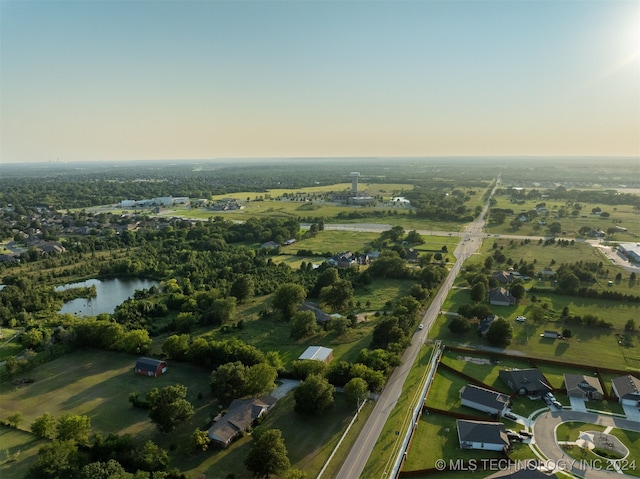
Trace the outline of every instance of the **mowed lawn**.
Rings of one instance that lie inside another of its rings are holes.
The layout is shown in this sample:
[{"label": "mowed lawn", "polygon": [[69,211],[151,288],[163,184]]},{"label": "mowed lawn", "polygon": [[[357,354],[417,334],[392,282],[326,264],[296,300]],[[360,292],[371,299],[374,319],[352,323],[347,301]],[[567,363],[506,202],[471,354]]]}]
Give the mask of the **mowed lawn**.
[{"label": "mowed lawn", "polygon": [[[204,425],[207,416],[212,412],[208,411],[209,385],[209,373],[186,364],[169,362],[168,372],[160,378],[146,377],[132,372],[137,356],[99,350],[88,349],[74,352],[41,365],[21,376],[33,379],[34,383],[16,388],[3,386],[0,396],[0,407],[4,419],[11,414],[19,411],[23,413],[24,420],[20,427],[28,431],[34,420],[45,412],[49,412],[56,418],[64,414],[85,415],[91,418],[92,432],[105,434],[114,433],[129,433],[141,439],[155,438],[156,430],[147,417],[147,411],[132,407],[128,400],[130,392],[138,392],[142,397],[154,387],[160,388],[178,383],[187,386],[189,399],[197,410],[194,421],[202,420]],[[198,392],[206,399],[197,400]]]}]

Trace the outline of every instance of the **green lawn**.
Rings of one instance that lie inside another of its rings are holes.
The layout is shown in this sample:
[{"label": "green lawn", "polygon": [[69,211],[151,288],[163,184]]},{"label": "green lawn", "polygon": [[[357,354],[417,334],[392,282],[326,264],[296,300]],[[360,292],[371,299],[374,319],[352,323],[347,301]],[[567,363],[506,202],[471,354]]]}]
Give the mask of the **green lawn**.
[{"label": "green lawn", "polygon": [[423,381],[425,370],[429,363],[432,347],[423,347],[416,360],[403,386],[402,393],[390,414],[362,473],[361,477],[382,477],[384,471],[389,472],[403,438],[413,409],[416,405]]},{"label": "green lawn", "polygon": [[[455,418],[433,414],[421,415],[403,470],[408,471],[433,468],[437,459],[443,459],[448,463],[459,459],[464,461],[503,457],[500,453],[488,451],[468,450],[460,450]],[[461,477],[469,477],[464,473]],[[436,477],[440,477],[439,473]]]},{"label": "green lawn", "polygon": [[[169,443],[168,438],[160,436],[148,419],[146,411],[132,407],[128,401],[129,392],[137,392],[143,397],[150,389],[178,383],[188,387],[188,398],[196,409],[192,428],[198,425],[205,425],[212,412],[209,401],[209,372],[185,364],[170,362],[168,373],[158,378],[149,378],[133,373],[133,367],[137,358],[132,355],[87,349],[74,352],[41,365],[20,377],[27,377],[35,380],[32,384],[15,388],[3,387],[0,396],[0,402],[4,417],[18,411],[23,413],[24,421],[21,427],[28,430],[35,419],[46,411],[57,417],[64,414],[86,415],[90,417],[93,431],[108,434],[113,432],[128,433],[139,439],[160,438]],[[204,400],[197,399],[198,393],[202,393]]]},{"label": "green lawn", "polygon": [[39,438],[26,431],[12,429],[4,425],[0,425],[0,476],[4,479],[20,479],[28,477],[28,471],[35,463],[39,448],[48,441]]},{"label": "green lawn", "polygon": [[0,361],[6,360],[8,357],[16,355],[22,351],[23,347],[18,339],[17,335],[20,331],[15,330],[7,328],[2,328],[3,339],[0,342]]},{"label": "green lawn", "polygon": [[[293,410],[295,402],[291,394],[280,400],[259,427],[281,429],[292,467],[305,471],[308,477],[316,477],[336,445],[354,413],[354,408],[347,404],[343,394],[335,393],[335,406],[323,416],[319,417],[298,415]],[[244,465],[244,460],[251,446],[251,436],[248,435],[233,443],[227,450],[214,449],[193,457],[183,457],[176,466],[192,477],[204,477],[216,479],[224,479],[233,475],[237,478],[250,477]],[[335,457],[326,473],[328,478],[333,476],[341,463],[340,457]],[[355,439],[359,429],[356,429],[347,442],[341,448],[343,457]],[[356,423],[358,427],[363,426],[372,405],[363,412],[361,419]]]},{"label": "green lawn", "polygon": [[[511,221],[522,213],[530,210],[543,201],[537,199],[527,200],[522,205],[510,203],[510,195],[495,195],[494,198],[497,202],[494,208],[513,209],[514,215],[508,215],[502,224],[489,224],[488,230],[494,233],[530,235],[542,236],[548,233],[547,226],[556,221],[560,223],[563,231],[567,231],[567,236],[572,237],[578,236],[578,231],[583,227],[597,228],[605,231],[616,223],[628,229],[627,233],[616,233],[613,238],[619,241],[635,241],[633,234],[640,234],[640,216],[631,205],[609,205],[590,203],[579,203],[582,207],[578,215],[571,215],[573,208],[564,201],[558,200],[546,200],[546,207],[549,212],[547,217],[537,217],[534,221],[523,223],[517,231],[510,226]],[[607,212],[611,215],[607,218],[592,214],[591,210],[596,207],[600,207],[603,212]],[[558,217],[554,210],[559,212],[564,206],[568,214],[564,217]],[[548,224],[536,228],[537,220],[545,220]]]}]

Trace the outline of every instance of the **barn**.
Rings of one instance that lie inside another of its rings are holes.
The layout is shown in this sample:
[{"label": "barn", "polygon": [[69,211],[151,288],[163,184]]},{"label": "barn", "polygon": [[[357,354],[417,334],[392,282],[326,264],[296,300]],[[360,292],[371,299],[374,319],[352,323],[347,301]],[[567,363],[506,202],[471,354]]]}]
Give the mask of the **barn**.
[{"label": "barn", "polygon": [[144,357],[140,357],[137,361],[134,370],[136,373],[147,376],[156,377],[161,375],[166,372],[167,368],[167,363],[164,361],[151,358]]},{"label": "barn", "polygon": [[315,360],[324,362],[328,364],[333,360],[333,349],[320,346],[309,346],[302,355],[299,356],[298,360]]}]

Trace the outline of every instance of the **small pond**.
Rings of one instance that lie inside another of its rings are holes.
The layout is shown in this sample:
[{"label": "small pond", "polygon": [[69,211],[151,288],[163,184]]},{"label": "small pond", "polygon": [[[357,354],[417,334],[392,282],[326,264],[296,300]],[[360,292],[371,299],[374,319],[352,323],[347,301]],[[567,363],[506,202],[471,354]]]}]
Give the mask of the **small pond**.
[{"label": "small pond", "polygon": [[115,279],[103,280],[93,279],[81,282],[68,284],[62,286],[56,287],[56,291],[63,291],[70,288],[87,287],[95,286],[97,293],[96,297],[90,298],[78,298],[64,304],[59,313],[63,314],[68,313],[80,316],[95,316],[102,313],[106,313],[110,314],[114,312],[116,307],[132,296],[136,290],[148,289],[154,286],[159,286],[160,282],[151,279]]}]

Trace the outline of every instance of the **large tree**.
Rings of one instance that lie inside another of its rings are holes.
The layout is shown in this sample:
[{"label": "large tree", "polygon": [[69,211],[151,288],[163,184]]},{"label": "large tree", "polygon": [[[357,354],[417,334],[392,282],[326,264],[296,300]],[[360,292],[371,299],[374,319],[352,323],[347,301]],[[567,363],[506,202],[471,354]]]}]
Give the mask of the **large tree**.
[{"label": "large tree", "polygon": [[496,318],[491,324],[486,334],[487,339],[493,346],[504,347],[510,343],[512,336],[512,328],[510,322],[504,318]]},{"label": "large tree", "polygon": [[309,375],[294,391],[294,398],[296,402],[294,409],[297,413],[321,415],[334,405],[334,394],[335,388],[324,377],[317,375]]},{"label": "large tree", "polygon": [[81,445],[87,445],[89,440],[89,435],[91,431],[91,426],[90,417],[86,416],[66,414],[58,418],[58,422],[56,428],[56,436],[58,440],[63,441],[72,440]]},{"label": "large tree", "polygon": [[470,297],[474,302],[480,302],[486,300],[486,288],[484,282],[478,282],[471,288]]},{"label": "large tree", "polygon": [[290,468],[290,462],[288,458],[288,453],[280,430],[274,429],[258,430],[253,435],[254,439],[252,446],[244,462],[248,470],[252,472],[254,477],[268,479],[271,474],[282,475]]},{"label": "large tree", "polygon": [[358,406],[368,397],[369,393],[368,384],[364,379],[356,377],[350,380],[344,387],[344,391],[348,401],[354,405]]},{"label": "large tree", "polygon": [[279,287],[274,294],[272,301],[273,308],[281,312],[283,317],[287,321],[291,319],[298,308],[304,301],[306,297],[306,291],[301,285],[293,283],[287,283]]},{"label": "large tree", "polygon": [[314,314],[310,311],[298,311],[293,315],[291,323],[291,337],[296,340],[304,337],[313,335],[320,329],[318,325]]},{"label": "large tree", "polygon": [[56,430],[56,423],[55,419],[52,414],[46,412],[37,418],[36,418],[31,426],[31,431],[36,435],[40,437],[51,439],[55,438]]},{"label": "large tree", "polygon": [[194,413],[194,409],[190,402],[186,399],[187,389],[185,385],[176,384],[178,385],[167,386],[159,390],[156,388],[152,389],[147,395],[147,400],[150,404],[149,417],[153,421],[161,432],[169,432],[175,428],[178,424],[190,418]]}]

